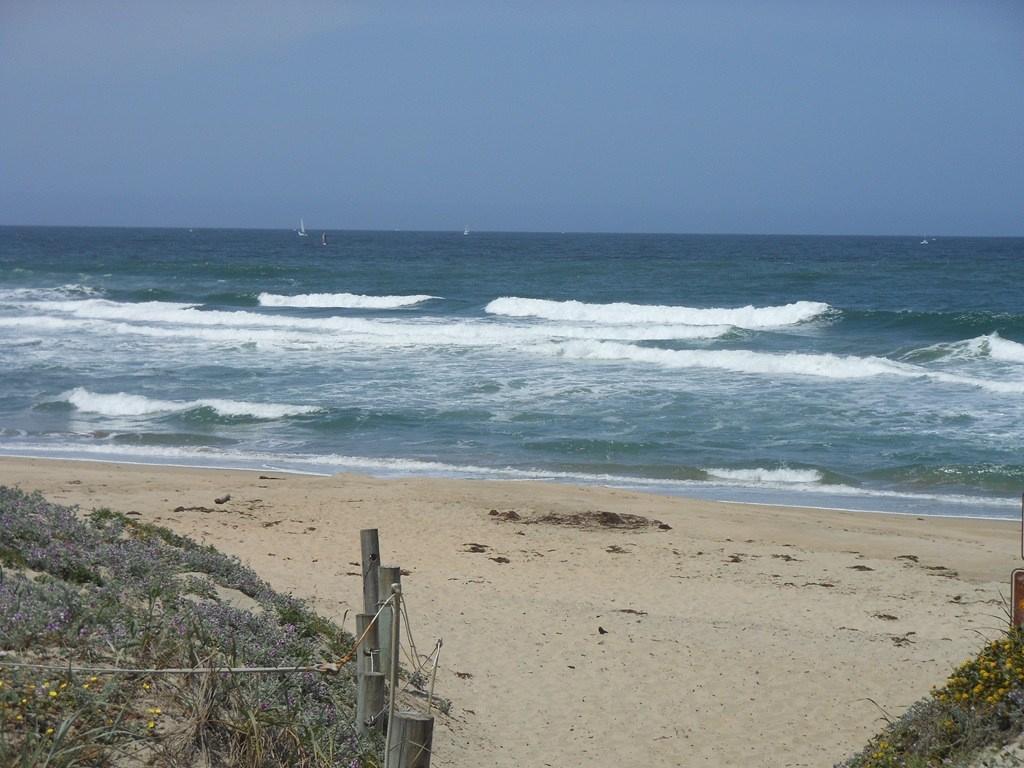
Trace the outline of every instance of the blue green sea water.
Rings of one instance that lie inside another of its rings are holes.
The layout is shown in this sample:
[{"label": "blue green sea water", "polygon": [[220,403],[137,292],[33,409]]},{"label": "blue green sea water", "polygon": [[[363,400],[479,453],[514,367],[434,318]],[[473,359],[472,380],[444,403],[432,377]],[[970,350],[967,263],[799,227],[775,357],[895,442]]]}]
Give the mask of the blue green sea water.
[{"label": "blue green sea water", "polygon": [[0,227],[0,454],[305,471],[545,480],[615,486],[708,498],[926,514],[1013,517],[1024,485],[1024,239],[476,233],[336,232],[299,237],[295,231]]}]

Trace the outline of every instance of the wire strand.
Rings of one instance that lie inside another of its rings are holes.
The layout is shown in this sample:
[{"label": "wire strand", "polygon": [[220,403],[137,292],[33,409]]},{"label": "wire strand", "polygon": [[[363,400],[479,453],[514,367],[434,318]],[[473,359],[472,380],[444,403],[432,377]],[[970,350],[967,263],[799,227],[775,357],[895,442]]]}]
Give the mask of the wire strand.
[{"label": "wire strand", "polygon": [[380,614],[393,600],[390,596],[381,606],[360,637],[355,640],[351,651],[337,661],[313,665],[266,667],[219,667],[161,668],[133,668],[78,666],[70,663],[61,665],[51,664],[35,664],[5,660],[6,652],[0,652],[0,666],[41,670],[114,675],[125,674],[129,675],[138,674],[154,675],[165,674],[230,673],[272,674],[277,673],[316,672],[327,674],[335,674],[352,659],[375,624]]}]

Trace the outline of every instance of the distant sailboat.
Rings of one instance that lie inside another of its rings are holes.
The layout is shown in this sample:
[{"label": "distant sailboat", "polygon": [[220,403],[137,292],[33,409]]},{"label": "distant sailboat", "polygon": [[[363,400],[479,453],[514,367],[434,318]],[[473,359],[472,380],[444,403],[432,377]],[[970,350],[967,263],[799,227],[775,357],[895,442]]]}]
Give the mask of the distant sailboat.
[{"label": "distant sailboat", "polygon": [[468,225],[464,228],[463,234],[464,236],[468,236],[470,232]]},{"label": "distant sailboat", "polygon": [[308,234],[305,230],[304,226],[304,222],[302,218],[300,218],[300,227],[297,232],[298,236],[307,238]]},{"label": "distant sailboat", "polygon": [[919,243],[922,244],[928,244],[929,242],[930,241],[926,238]]},{"label": "distant sailboat", "polygon": [[326,247],[327,243],[326,233],[322,232],[321,239],[321,245]]}]

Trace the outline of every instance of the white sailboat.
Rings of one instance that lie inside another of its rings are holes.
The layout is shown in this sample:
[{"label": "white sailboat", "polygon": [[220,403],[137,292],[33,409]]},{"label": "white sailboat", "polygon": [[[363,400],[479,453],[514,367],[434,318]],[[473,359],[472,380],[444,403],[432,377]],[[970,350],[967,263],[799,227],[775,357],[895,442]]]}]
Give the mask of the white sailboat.
[{"label": "white sailboat", "polygon": [[304,222],[302,218],[300,218],[300,227],[297,231],[298,236],[307,238],[308,234],[305,230],[304,226]]},{"label": "white sailboat", "polygon": [[468,236],[470,232],[468,225],[464,227],[463,235],[466,236]]}]

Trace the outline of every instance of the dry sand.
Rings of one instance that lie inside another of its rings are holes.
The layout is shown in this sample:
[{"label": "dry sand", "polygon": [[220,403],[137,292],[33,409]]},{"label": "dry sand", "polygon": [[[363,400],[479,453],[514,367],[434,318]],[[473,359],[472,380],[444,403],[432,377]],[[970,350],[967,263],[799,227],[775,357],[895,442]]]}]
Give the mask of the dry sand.
[{"label": "dry sand", "polygon": [[[347,474],[328,478],[254,472],[0,458],[0,483],[40,490],[53,501],[129,512],[235,554],[277,588],[311,599],[318,610],[338,620],[361,610],[359,529],[379,528],[383,561],[409,569],[402,582],[419,651],[444,638],[437,692],[455,702],[450,717],[437,724],[434,766],[829,766],[858,748],[879,728],[882,709],[895,716],[944,678],[947,673],[1004,624],[1004,598],[1018,547],[1018,527],[1010,522],[907,517],[726,504],[554,484],[439,480],[380,480]],[[671,527],[608,528],[617,519],[597,512],[637,515]]]}]

